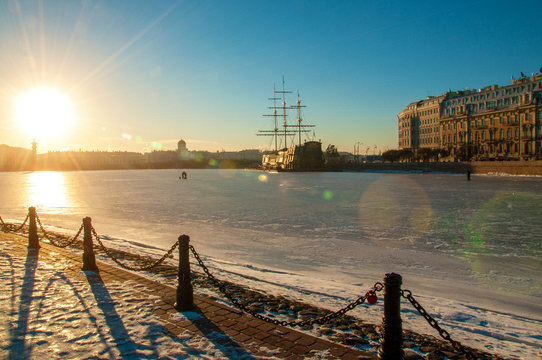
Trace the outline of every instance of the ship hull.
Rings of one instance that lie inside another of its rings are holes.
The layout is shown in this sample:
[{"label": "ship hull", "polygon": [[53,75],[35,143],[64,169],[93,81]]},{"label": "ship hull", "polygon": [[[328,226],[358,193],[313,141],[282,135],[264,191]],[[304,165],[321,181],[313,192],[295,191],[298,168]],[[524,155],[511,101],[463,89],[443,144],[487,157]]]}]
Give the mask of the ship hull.
[{"label": "ship hull", "polygon": [[302,145],[294,145],[286,149],[281,150],[274,153],[263,155],[262,159],[261,168],[264,170],[270,170],[284,172],[325,171],[324,158],[321,147],[321,143],[316,141],[309,141]]}]

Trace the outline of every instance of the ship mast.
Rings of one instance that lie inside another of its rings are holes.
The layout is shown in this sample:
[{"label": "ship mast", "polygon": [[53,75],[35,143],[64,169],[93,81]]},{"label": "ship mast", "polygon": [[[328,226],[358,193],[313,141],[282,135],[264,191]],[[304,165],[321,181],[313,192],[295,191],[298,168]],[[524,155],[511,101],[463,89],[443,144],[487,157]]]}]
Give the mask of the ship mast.
[{"label": "ship mast", "polygon": [[292,92],[290,91],[286,91],[285,88],[285,84],[284,77],[283,75],[282,82],[282,91],[275,91],[275,94],[282,94],[282,100],[283,120],[284,140],[284,147],[287,148],[287,135],[292,133],[288,131],[287,117],[286,110],[287,109],[286,105],[285,94],[290,93]]},{"label": "ship mast", "polygon": [[298,132],[299,139],[298,143],[300,147],[301,145],[301,124],[302,120],[301,117],[301,113],[300,108],[302,107],[301,102],[299,98],[299,91],[298,89],[297,96],[296,106],[297,108],[297,114]]},{"label": "ship mast", "polygon": [[272,116],[274,119],[274,126],[273,130],[259,130],[258,136],[272,136],[274,137],[275,147],[275,152],[278,151],[278,126],[277,122],[278,118],[277,112],[278,106],[277,108],[276,102],[277,100],[281,100],[281,98],[276,96],[277,90],[276,92],[275,83],[274,85],[274,89],[273,94],[275,95],[271,98],[267,98],[273,101],[273,106],[268,108],[273,109],[273,114],[265,114],[262,116]]},{"label": "ship mast", "polygon": [[298,143],[300,147],[302,145],[301,136],[302,133],[308,133],[311,131],[307,129],[304,128],[315,127],[315,125],[302,125],[303,120],[301,116],[301,108],[306,107],[305,105],[301,105],[301,101],[299,95],[299,90],[298,90],[297,94],[297,98],[296,105],[292,107],[296,109],[297,109],[297,125],[292,125],[296,127],[297,127],[298,139]]},{"label": "ship mast", "polygon": [[[272,116],[274,119],[274,126],[273,130],[259,130],[256,136],[274,136],[275,142],[275,152],[278,152],[278,142],[279,134],[284,136],[284,148],[287,148],[287,139],[288,135],[293,135],[292,145],[295,140],[295,135],[298,135],[299,146],[302,146],[301,137],[301,133],[307,133],[311,131],[304,128],[314,127],[314,125],[302,125],[301,108],[306,106],[301,104],[298,90],[296,105],[289,107],[286,102],[285,94],[292,93],[289,91],[285,90],[285,82],[283,77],[282,90],[276,90],[275,84],[273,92],[274,96],[268,99],[273,101],[273,106],[268,108],[273,110],[273,114],[266,114],[262,116]],[[297,109],[297,124],[293,125],[289,125],[287,122],[287,110],[291,109]],[[279,131],[278,122],[279,116],[282,116],[283,120],[283,129]],[[277,101],[282,100],[282,106],[277,106]],[[282,114],[279,115],[279,110],[282,110]],[[288,128],[296,128],[296,130],[291,130]]]},{"label": "ship mast", "polygon": [[307,107],[305,105],[301,105],[300,95],[299,94],[299,89],[297,93],[297,98],[296,105],[295,105],[289,108],[292,109],[297,109],[297,124],[291,125],[287,125],[287,127],[297,128],[296,129],[295,131],[288,132],[291,134],[297,134],[298,136],[298,145],[301,146],[302,144],[301,134],[304,133],[310,133],[310,130],[305,128],[308,128],[315,127],[315,125],[306,125],[302,124],[303,119],[301,115],[301,108]]}]

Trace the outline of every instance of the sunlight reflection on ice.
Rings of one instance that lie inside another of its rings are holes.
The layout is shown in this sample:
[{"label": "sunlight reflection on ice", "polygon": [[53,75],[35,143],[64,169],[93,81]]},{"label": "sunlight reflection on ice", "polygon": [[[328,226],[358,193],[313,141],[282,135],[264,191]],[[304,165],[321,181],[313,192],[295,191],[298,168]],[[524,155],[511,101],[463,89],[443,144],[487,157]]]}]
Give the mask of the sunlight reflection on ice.
[{"label": "sunlight reflection on ice", "polygon": [[37,207],[41,213],[63,213],[72,205],[66,194],[66,188],[64,174],[60,172],[34,172],[29,174],[28,181],[28,205]]}]

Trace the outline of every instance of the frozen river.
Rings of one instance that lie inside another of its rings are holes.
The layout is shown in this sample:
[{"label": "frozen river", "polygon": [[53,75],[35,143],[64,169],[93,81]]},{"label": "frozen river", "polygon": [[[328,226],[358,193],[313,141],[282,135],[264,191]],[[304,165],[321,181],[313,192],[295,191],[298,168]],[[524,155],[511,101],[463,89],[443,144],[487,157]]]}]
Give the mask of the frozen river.
[{"label": "frozen river", "polygon": [[[133,170],[116,171],[0,173],[0,215],[4,220],[23,221],[28,207],[34,204],[44,225],[75,234],[83,217],[90,216],[98,233],[108,239],[111,246],[134,247],[133,251],[161,253],[172,245],[180,234],[189,234],[194,247],[207,258],[217,276],[246,284],[254,288],[298,298],[320,306],[335,309],[364,293],[388,271],[402,274],[404,284],[455,339],[472,346],[504,355],[528,359],[542,356],[542,177],[473,176],[469,182],[464,175],[440,174],[339,173],[269,173],[229,170],[188,170],[188,180],[179,180],[180,170]],[[437,335],[407,303],[403,303],[404,327],[430,334]],[[353,314],[373,322],[380,322],[381,310],[378,306],[357,308]]]}]

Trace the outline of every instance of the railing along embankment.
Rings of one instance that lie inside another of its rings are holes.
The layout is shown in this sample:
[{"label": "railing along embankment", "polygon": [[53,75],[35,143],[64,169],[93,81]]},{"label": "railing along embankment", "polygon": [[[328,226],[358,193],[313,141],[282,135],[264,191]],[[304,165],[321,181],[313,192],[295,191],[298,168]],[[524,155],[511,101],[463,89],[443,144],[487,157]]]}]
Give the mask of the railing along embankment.
[{"label": "railing along embankment", "polygon": [[229,290],[226,282],[217,279],[209,270],[194,247],[189,244],[190,240],[188,235],[182,235],[161,258],[149,264],[141,266],[132,266],[126,264],[116,257],[114,251],[105,246],[92,225],[90,216],[83,218],[82,223],[74,237],[63,242],[45,230],[35,208],[30,206],[27,216],[21,225],[6,224],[0,216],[0,225],[3,232],[17,233],[22,232],[28,234],[28,250],[36,250],[40,248],[38,226],[41,233],[41,237],[54,246],[64,248],[74,244],[83,232],[83,262],[82,271],[99,271],[95,257],[95,248],[102,250],[107,256],[122,268],[133,271],[148,271],[163,263],[165,259],[172,257],[174,251],[178,248],[179,255],[178,274],[175,309],[179,311],[191,311],[194,307],[194,301],[192,281],[190,266],[190,255],[191,253],[207,278],[233,306],[261,320],[278,326],[299,327],[328,324],[333,320],[342,316],[353,309],[364,303],[373,304],[378,301],[378,294],[382,292],[384,304],[382,322],[380,329],[380,346],[378,350],[378,359],[404,359],[403,336],[401,313],[401,298],[406,299],[429,324],[444,340],[448,341],[454,350],[464,358],[469,359],[478,359],[474,352],[453,339],[424,308],[415,298],[410,290],[401,288],[402,282],[401,275],[394,273],[385,274],[382,282],[377,282],[362,295],[342,308],[323,316],[310,319],[290,321],[269,317],[261,314],[248,305],[246,299],[240,299],[238,294]]}]

